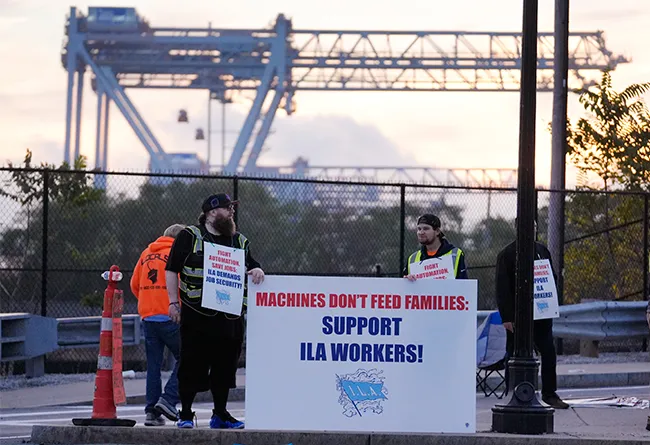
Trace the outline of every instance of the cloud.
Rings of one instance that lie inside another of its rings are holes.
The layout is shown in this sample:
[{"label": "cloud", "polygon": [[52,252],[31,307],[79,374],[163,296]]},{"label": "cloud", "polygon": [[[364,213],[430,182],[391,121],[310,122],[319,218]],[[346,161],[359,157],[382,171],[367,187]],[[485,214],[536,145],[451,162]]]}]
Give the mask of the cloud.
[{"label": "cloud", "polygon": [[0,4],[0,12],[5,13],[9,13],[17,9],[19,9],[20,5],[24,2],[20,0],[3,0]]},{"label": "cloud", "polygon": [[369,124],[360,124],[349,116],[324,115],[320,116],[281,118],[275,125],[276,133],[268,139],[266,145],[269,149],[260,157],[259,163],[268,163],[288,165],[300,156],[307,159],[311,165],[358,166],[377,166],[404,165],[408,161],[400,152],[396,144],[383,135],[377,126]]},{"label": "cloud", "polygon": [[[278,112],[270,133],[265,142],[263,151],[258,160],[258,165],[289,166],[299,157],[306,158],[311,165],[356,166],[384,166],[413,164],[400,151],[397,145],[382,133],[376,125],[360,123],[348,116],[332,115],[306,116],[294,115],[290,117],[281,116],[282,112]],[[183,124],[171,125],[165,120],[158,119],[150,122],[154,132],[167,152],[196,152],[205,160],[207,141],[194,141],[194,132],[196,128],[202,128],[207,138],[205,113],[197,113],[189,117],[191,121],[189,125]],[[226,158],[227,162],[234,146],[245,117],[239,109],[233,108],[227,112],[227,131]],[[221,152],[220,111],[215,111],[212,133],[212,164],[220,164]],[[253,133],[249,148],[239,165],[244,165],[255,138]]]},{"label": "cloud", "polygon": [[650,13],[647,9],[641,8],[628,8],[626,9],[605,9],[587,10],[579,14],[581,18],[589,20],[606,20],[609,22],[618,20],[637,19],[642,16],[646,16]]},{"label": "cloud", "polygon": [[8,27],[18,25],[20,25],[28,22],[30,20],[26,17],[12,17],[10,17],[4,16],[0,17],[0,28],[2,28],[6,26]]}]

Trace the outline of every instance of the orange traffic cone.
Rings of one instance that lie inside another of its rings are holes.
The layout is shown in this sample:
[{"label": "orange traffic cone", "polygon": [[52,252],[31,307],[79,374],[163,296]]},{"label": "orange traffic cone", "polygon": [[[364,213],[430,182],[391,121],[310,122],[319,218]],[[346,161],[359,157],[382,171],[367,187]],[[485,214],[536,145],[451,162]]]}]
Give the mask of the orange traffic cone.
[{"label": "orange traffic cone", "polygon": [[128,419],[118,419],[116,415],[116,404],[125,403],[125,397],[122,376],[122,328],[121,317],[123,309],[123,298],[122,291],[117,289],[117,282],[121,280],[122,276],[117,266],[112,266],[109,272],[102,274],[109,282],[104,295],[104,305],[101,322],[100,345],[94,392],[92,417],[88,419],[72,418],[73,425],[84,426],[134,426],[136,421]]}]

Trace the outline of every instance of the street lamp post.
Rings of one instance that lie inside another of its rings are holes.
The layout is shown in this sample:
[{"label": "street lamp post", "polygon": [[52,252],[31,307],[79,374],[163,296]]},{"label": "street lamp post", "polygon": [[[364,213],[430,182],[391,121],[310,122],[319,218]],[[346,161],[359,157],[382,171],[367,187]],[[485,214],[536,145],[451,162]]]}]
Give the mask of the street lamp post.
[{"label": "street lamp post", "polygon": [[525,434],[553,433],[553,409],[543,404],[537,399],[535,388],[538,370],[537,360],[532,356],[533,332],[533,275],[534,253],[534,222],[536,206],[535,193],[535,132],[537,77],[537,44],[538,0],[523,0],[523,37],[522,44],[519,157],[516,232],[517,244],[515,307],[514,354],[508,364],[512,397],[506,405],[496,405],[493,409],[492,428],[494,432]]}]

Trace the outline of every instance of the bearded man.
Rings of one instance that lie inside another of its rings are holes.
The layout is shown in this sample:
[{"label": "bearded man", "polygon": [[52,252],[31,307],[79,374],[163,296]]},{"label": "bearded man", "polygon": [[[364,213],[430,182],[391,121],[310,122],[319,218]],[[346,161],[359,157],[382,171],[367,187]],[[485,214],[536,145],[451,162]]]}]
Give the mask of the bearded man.
[{"label": "bearded man", "polygon": [[441,222],[439,218],[432,214],[424,214],[419,217],[417,221],[417,239],[420,244],[420,248],[409,256],[407,260],[407,264],[403,271],[403,276],[411,281],[416,281],[416,276],[411,273],[411,264],[418,263],[431,258],[438,258],[447,255],[451,255],[455,279],[468,279],[468,275],[465,260],[465,255],[463,251],[449,242],[441,230]]},{"label": "bearded man", "polygon": [[[237,202],[231,200],[227,194],[216,194],[208,197],[203,203],[198,226],[187,226],[177,237],[171,249],[166,267],[166,276],[169,301],[169,317],[180,325],[181,349],[178,375],[181,409],[177,426],[181,428],[194,428],[195,413],[191,409],[197,392],[204,391],[209,387],[213,397],[214,407],[209,427],[217,429],[239,429],[244,427],[244,423],[234,418],[226,409],[230,388],[236,388],[236,372],[244,337],[244,317],[224,313],[201,306],[203,281],[203,265],[204,243],[206,242],[245,250],[245,262],[247,273],[255,284],[261,283],[265,277],[259,263],[252,257],[249,240],[238,232],[233,218]],[[245,282],[244,291],[244,311],[246,306],[247,287]]]}]

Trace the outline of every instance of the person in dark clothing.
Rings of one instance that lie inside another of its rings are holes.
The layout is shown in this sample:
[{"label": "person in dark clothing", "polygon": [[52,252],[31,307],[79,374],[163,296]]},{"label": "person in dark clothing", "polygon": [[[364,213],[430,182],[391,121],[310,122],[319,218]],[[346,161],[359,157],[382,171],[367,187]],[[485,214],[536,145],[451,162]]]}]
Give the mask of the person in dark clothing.
[{"label": "person in dark clothing", "polygon": [[[507,334],[507,351],[508,357],[512,357],[514,350],[515,311],[516,265],[516,241],[513,241],[498,253],[496,268],[496,291],[498,308]],[[533,342],[541,357],[542,395],[542,401],[555,408],[566,409],[570,407],[557,394],[556,353],[553,340],[552,325],[552,318],[533,321]],[[553,269],[549,250],[541,243],[535,241],[535,259],[549,259],[554,277],[557,283],[557,277]],[[506,368],[506,385],[509,384],[508,370]]]},{"label": "person in dark clothing", "polygon": [[[265,277],[259,263],[252,256],[249,242],[241,233],[237,232],[233,218],[235,203],[225,193],[209,196],[203,203],[198,226],[189,226],[180,232],[172,246],[166,268],[167,288],[170,302],[169,314],[173,321],[180,322],[181,349],[178,376],[181,407],[178,424],[178,428],[194,428],[193,402],[196,394],[209,388],[213,396],[214,408],[210,423],[210,428],[243,428],[244,424],[230,415],[226,408],[230,388],[236,388],[236,372],[244,337],[244,320],[242,315],[237,316],[202,307],[201,303],[203,279],[203,246],[206,242],[245,250],[245,264],[247,273],[255,284],[261,283]],[[244,311],[246,303],[247,282],[244,286]]]},{"label": "person in dark clothing", "polygon": [[468,279],[468,276],[465,264],[465,256],[463,251],[449,242],[441,230],[441,221],[437,216],[430,214],[424,214],[418,218],[417,225],[417,236],[418,240],[421,245],[420,249],[409,256],[406,266],[403,271],[403,276],[411,281],[415,281],[416,277],[410,273],[410,268],[411,264],[416,263],[432,258],[437,258],[447,255],[452,255],[452,262],[454,266],[455,278],[460,279]]}]

